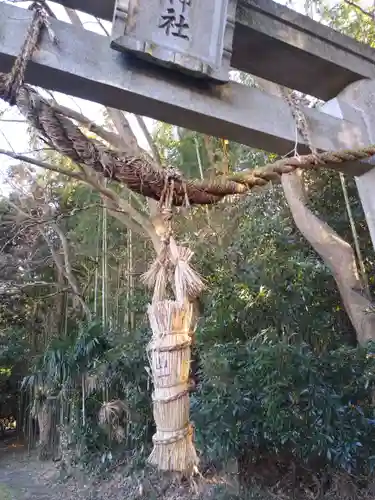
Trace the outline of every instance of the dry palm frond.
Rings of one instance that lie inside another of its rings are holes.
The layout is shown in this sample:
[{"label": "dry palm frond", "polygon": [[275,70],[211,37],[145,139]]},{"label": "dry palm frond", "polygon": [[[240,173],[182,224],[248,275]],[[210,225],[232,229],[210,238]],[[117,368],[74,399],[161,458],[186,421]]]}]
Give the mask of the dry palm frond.
[{"label": "dry palm frond", "polygon": [[104,402],[99,411],[98,418],[100,425],[107,428],[112,436],[119,442],[123,440],[124,434],[124,429],[120,424],[125,418],[129,418],[130,412],[128,407],[124,401],[118,400],[112,400],[114,401]]},{"label": "dry palm frond", "polygon": [[111,422],[113,418],[121,418],[129,413],[129,409],[126,403],[121,400],[112,400],[114,401],[104,402],[99,412],[99,423],[103,424]]},{"label": "dry palm frond", "polygon": [[123,427],[121,426],[117,426],[113,431],[113,436],[115,440],[119,443],[123,442],[125,438],[125,431]]},{"label": "dry palm frond", "polygon": [[102,385],[98,376],[96,375],[84,375],[84,380],[86,396],[89,396],[99,388],[102,386]]}]

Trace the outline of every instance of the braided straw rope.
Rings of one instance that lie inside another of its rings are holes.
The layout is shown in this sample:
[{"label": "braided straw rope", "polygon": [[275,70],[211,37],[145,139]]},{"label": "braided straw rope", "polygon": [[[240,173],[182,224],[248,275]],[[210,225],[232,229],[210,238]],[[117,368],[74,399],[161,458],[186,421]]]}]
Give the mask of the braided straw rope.
[{"label": "braided straw rope", "polygon": [[[16,105],[32,126],[37,130],[47,143],[60,153],[68,157],[74,162],[87,165],[104,176],[125,184],[132,190],[147,197],[157,200],[162,199],[169,172],[162,169],[147,156],[126,156],[91,139],[87,138],[73,122],[55,109],[51,103],[45,99],[34,89],[23,83],[27,63],[32,57],[37,45],[41,28],[46,27],[50,31],[43,8],[38,3],[34,2],[35,13],[20,55],[17,59],[10,74],[0,73],[0,98],[6,100],[12,105]],[[173,206],[180,206],[188,202],[195,205],[216,203],[228,195],[244,194],[255,187],[263,186],[270,182],[280,182],[281,176],[300,168],[307,170],[323,167],[327,164],[335,165],[355,160],[363,160],[375,155],[375,145],[364,148],[334,152],[327,152],[279,160],[263,167],[245,171],[211,181],[194,179],[190,180],[177,176],[173,180]]]}]

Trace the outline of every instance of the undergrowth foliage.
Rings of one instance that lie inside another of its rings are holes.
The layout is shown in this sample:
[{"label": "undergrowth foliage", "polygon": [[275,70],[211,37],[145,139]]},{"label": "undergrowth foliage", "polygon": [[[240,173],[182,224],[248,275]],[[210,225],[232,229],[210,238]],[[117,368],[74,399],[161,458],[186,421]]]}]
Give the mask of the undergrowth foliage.
[{"label": "undergrowth foliage", "polygon": [[[204,306],[204,316],[197,333],[200,367],[198,391],[192,396],[192,408],[198,447],[217,464],[234,458],[238,460],[241,474],[251,475],[249,465],[266,459],[289,466],[294,463],[314,472],[341,470],[353,474],[372,474],[375,462],[375,436],[373,395],[374,387],[374,360],[371,345],[366,350],[355,346],[355,335],[342,306],[341,299],[329,270],[307,245],[296,230],[280,189],[275,188],[253,195],[232,208],[221,211],[222,225],[213,236],[220,235],[220,244],[197,243],[197,254],[204,248],[204,258],[200,263],[209,286]],[[347,220],[331,215],[341,211],[336,196],[331,213],[328,208],[324,218],[349,240]],[[330,193],[338,189],[337,179],[331,178],[329,185]]]},{"label": "undergrowth foliage", "polygon": [[140,459],[149,451],[152,426],[151,404],[148,377],[145,367],[147,363],[144,345],[146,341],[146,332],[141,329],[126,335],[119,344],[116,332],[107,331],[103,333],[101,325],[95,323],[83,328],[66,340],[54,339],[44,354],[36,360],[33,372],[24,379],[22,386],[26,393],[30,393],[33,404],[35,417],[39,418],[45,407],[50,418],[54,415],[53,421],[49,423],[50,434],[60,434],[64,442],[60,444],[62,464],[65,469],[78,466],[94,470],[105,469],[114,465],[119,460],[132,457],[135,449]]},{"label": "undergrowth foliage", "polygon": [[194,399],[193,408],[199,446],[213,458],[224,461],[229,457],[240,457],[246,452],[254,462],[265,456],[301,464],[318,471],[327,467],[341,469],[350,473],[368,474],[373,472],[375,464],[375,424],[372,397],[375,385],[375,360],[370,348],[366,349],[345,347],[318,355],[306,344],[292,344],[272,338],[269,332],[263,332],[246,343],[236,342],[215,345],[201,356],[201,386]]}]

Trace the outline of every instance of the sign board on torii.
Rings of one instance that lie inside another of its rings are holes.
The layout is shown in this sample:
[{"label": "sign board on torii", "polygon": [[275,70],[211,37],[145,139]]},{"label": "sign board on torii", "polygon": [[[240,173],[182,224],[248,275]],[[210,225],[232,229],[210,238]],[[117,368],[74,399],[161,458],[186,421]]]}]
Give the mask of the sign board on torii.
[{"label": "sign board on torii", "polygon": [[232,54],[232,48],[237,0],[116,0],[112,33],[112,47],[119,50],[132,52],[139,56],[157,64],[177,69],[198,77],[203,77],[226,83],[229,79],[230,62]]}]

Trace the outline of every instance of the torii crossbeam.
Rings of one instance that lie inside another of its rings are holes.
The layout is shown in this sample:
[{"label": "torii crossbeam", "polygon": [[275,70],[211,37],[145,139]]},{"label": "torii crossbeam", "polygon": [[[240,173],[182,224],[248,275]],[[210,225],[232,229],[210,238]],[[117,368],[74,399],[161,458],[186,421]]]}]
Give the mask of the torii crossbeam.
[{"label": "torii crossbeam", "polygon": [[[224,87],[208,87],[184,76],[127,58],[110,48],[107,38],[60,21],[52,20],[52,27],[59,41],[58,45],[54,45],[48,36],[44,36],[38,52],[30,65],[27,75],[28,82],[32,84],[78,97],[215,136],[223,137],[254,147],[286,155],[293,148],[295,143],[295,127],[287,104],[281,99],[256,89],[233,82]],[[349,147],[351,138],[361,136],[361,128],[356,120],[341,120],[307,107],[305,111],[312,125],[314,145],[321,150],[332,150]],[[31,11],[0,3],[0,17],[3,21],[0,33],[0,71],[5,72],[10,70],[13,60],[19,53],[31,19]]]}]

